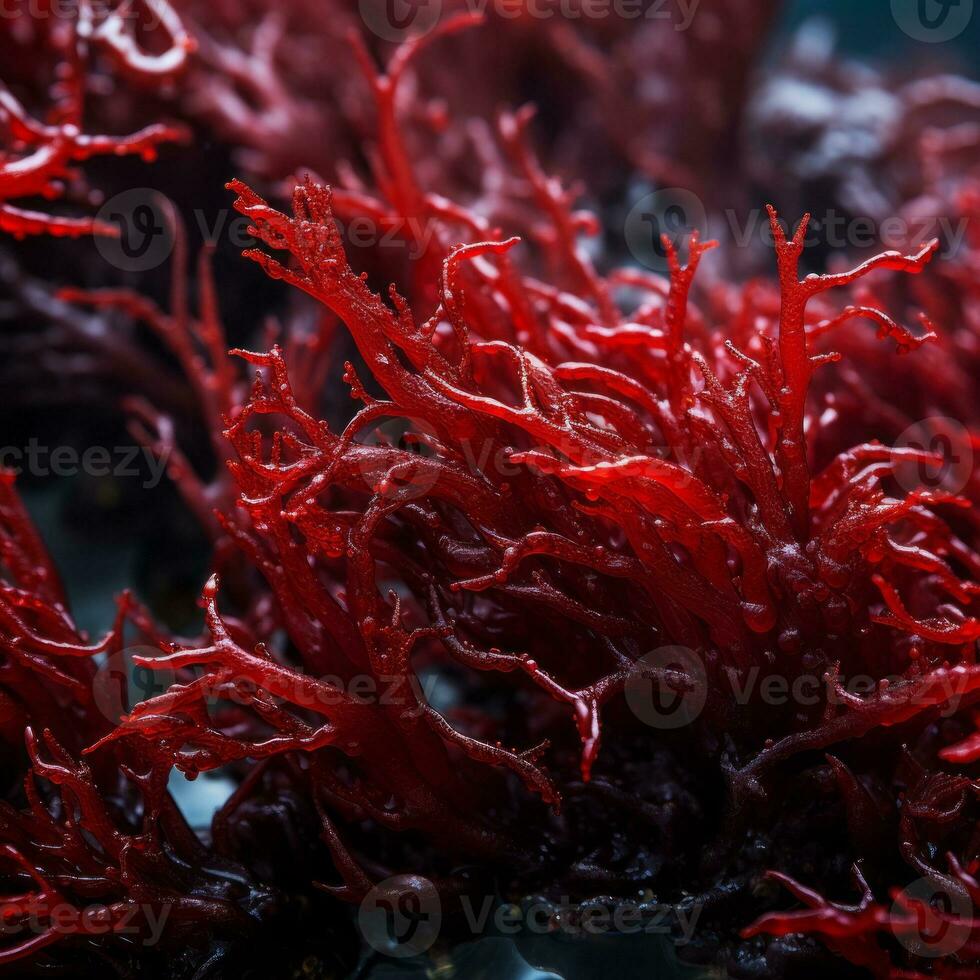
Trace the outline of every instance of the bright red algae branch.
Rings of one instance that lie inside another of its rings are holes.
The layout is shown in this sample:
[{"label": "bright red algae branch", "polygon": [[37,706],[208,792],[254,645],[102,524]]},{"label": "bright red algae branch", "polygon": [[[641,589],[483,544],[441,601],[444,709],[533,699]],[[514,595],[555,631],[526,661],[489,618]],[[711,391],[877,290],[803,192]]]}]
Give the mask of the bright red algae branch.
[{"label": "bright red algae branch", "polygon": [[253,901],[262,891],[245,889],[244,871],[207,854],[167,792],[168,764],[148,747],[104,753],[91,766],[79,760],[83,746],[113,729],[104,706],[113,697],[111,672],[96,672],[95,655],[121,656],[125,617],[134,612],[131,598],[123,596],[116,625],[101,641],[90,644],[73,623],[52,565],[13,489],[13,476],[0,471],[0,703],[5,711],[1,734],[5,755],[25,741],[29,766],[22,781],[26,810],[0,800],[0,859],[2,863],[4,933],[11,940],[0,949],[0,965],[32,956],[45,947],[87,936],[146,936],[152,932],[152,917],[169,919],[167,940],[199,936],[202,923],[232,932],[239,930],[249,917],[237,901]]},{"label": "bright red algae branch", "polygon": [[167,0],[143,0],[171,43],[164,53],[147,54],[134,39],[131,27],[122,12],[101,4],[98,15],[90,2],[79,3],[76,17],[52,17],[49,29],[52,48],[60,57],[60,71],[47,121],[33,117],[6,86],[0,81],[0,118],[8,142],[0,151],[0,229],[19,237],[44,233],[59,236],[76,236],[91,233],[118,236],[119,228],[90,218],[73,218],[45,214],[10,202],[35,197],[55,199],[64,195],[66,182],[77,179],[76,165],[97,156],[138,156],[152,162],[161,143],[183,141],[188,135],[182,126],[154,124],[126,136],[94,135],[84,132],[87,64],[93,51],[108,51],[119,69],[135,80],[161,80],[179,73],[193,44]]}]

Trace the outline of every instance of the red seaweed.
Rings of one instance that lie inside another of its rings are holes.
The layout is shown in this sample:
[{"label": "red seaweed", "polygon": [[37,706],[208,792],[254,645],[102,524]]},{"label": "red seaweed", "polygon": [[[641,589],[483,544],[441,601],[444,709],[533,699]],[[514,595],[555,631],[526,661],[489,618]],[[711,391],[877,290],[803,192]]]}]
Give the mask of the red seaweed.
[{"label": "red seaweed", "polygon": [[[226,184],[256,243],[243,254],[286,294],[289,313],[245,342],[222,310],[238,284],[215,273],[213,242],[192,267],[186,228],[168,205],[175,244],[167,304],[114,281],[61,288],[53,298],[12,271],[31,312],[55,320],[56,345],[96,351],[115,375],[151,378],[136,397],[105,396],[167,470],[209,548],[201,635],[179,636],[128,592],[106,637],[93,643],[76,624],[54,567],[6,472],[0,474],[0,736],[15,786],[0,803],[0,870],[6,938],[0,962],[46,963],[55,946],[122,956],[130,934],[201,953],[273,920],[285,879],[355,905],[396,874],[433,884],[446,899],[488,887],[505,896],[699,896],[714,916],[711,957],[735,976],[797,975],[779,959],[799,948],[823,969],[817,945],[874,977],[968,977],[980,961],[976,765],[980,752],[980,520],[978,490],[976,235],[951,259],[939,239],[837,257],[813,272],[809,213],[791,225],[768,205],[769,274],[746,280],[730,241],[663,237],[664,277],[588,247],[610,229],[564,166],[581,162],[583,136],[570,121],[565,145],[542,136],[529,107],[488,117],[484,89],[435,112],[449,48],[491,55],[495,38],[518,30],[522,58],[559,57],[593,82],[588,112],[608,112],[639,66],[599,55],[638,44],[643,32],[598,40],[600,29],[477,16],[450,5],[436,29],[389,48],[352,34],[353,19],[295,0],[280,11],[249,3],[248,31],[235,32],[238,5],[144,2],[156,29],[131,33],[120,10],[90,7],[48,29],[47,50],[62,67],[43,121],[5,88],[0,103],[10,142],[0,166],[0,229],[15,235],[113,233],[93,220],[24,210],[23,198],[65,196],[78,164],[100,155],[153,157],[157,144],[184,140],[184,126],[155,124],[121,137],[83,133],[92,59],[134,88],[156,80],[186,119],[213,127],[246,177]],[[621,168],[650,180],[684,172],[713,206],[727,188],[698,149],[735,139],[719,104],[745,87],[751,42],[741,37],[728,63],[697,86],[699,102],[716,110],[695,132],[654,139],[621,131],[626,109],[608,122],[616,166],[595,179],[605,193]],[[977,212],[976,132],[963,124],[922,137],[913,193],[895,203],[907,215],[929,194],[964,217]],[[191,828],[166,788],[173,773],[230,775],[238,786],[207,829]],[[138,641],[135,667],[158,675],[160,689],[110,718],[98,701],[106,667]],[[910,112],[980,103],[968,82],[912,82],[899,96]],[[642,703],[652,690],[698,705],[688,725],[659,727]],[[926,420],[939,417],[961,455],[954,473]],[[262,854],[282,835],[293,867],[271,874]],[[680,62],[714,50],[710,34],[693,34]],[[761,678],[773,678],[794,695],[774,702]],[[308,154],[304,126],[332,135]],[[365,247],[352,228],[361,219],[376,233]],[[452,699],[433,697],[432,679],[452,685]],[[819,84],[848,88],[826,64]],[[339,86],[332,104],[314,97],[327,82]],[[723,2],[719,24],[745,10]],[[760,105],[752,124],[777,127]],[[680,91],[693,67],[669,75]],[[104,328],[86,331],[82,309]],[[739,204],[749,188],[731,177]],[[55,909],[77,912],[63,928]]]}]

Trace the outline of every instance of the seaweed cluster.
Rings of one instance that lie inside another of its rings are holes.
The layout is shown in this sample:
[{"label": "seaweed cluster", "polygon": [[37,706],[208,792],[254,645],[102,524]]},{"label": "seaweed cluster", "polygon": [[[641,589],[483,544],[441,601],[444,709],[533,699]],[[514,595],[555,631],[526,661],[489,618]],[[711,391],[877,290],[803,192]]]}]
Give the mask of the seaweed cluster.
[{"label": "seaweed cluster", "polygon": [[[976,93],[971,83],[946,77],[909,83],[901,100],[951,111],[923,134],[916,161],[880,155],[900,214],[944,213],[968,226],[955,256],[937,238],[868,255],[833,255],[819,272],[807,250],[809,214],[789,224],[769,206],[770,273],[743,278],[732,242],[663,236],[664,276],[601,246],[632,182],[688,181],[714,210],[747,197],[760,174],[723,178],[706,146],[736,146],[738,130],[793,128],[761,98],[746,108],[753,56],[775,4],[712,3],[676,41],[660,26],[456,13],[398,45],[368,43],[341,4],[143,3],[133,7],[79,2],[75,16],[2,24],[16,87],[50,99],[41,110],[1,90],[0,226],[12,235],[119,235],[116,224],[28,209],[39,194],[86,212],[93,201],[77,165],[98,155],[188,158],[212,130],[243,175],[224,188],[255,242],[244,254],[285,291],[279,315],[230,352],[222,309],[248,273],[223,280],[205,247],[195,267],[177,208],[163,209],[175,245],[166,304],[123,281],[45,287],[13,253],[4,271],[15,313],[47,321],[34,355],[51,369],[51,348],[93,356],[117,382],[85,388],[128,419],[132,434],[164,463],[210,553],[201,636],[181,637],[129,592],[107,636],[93,643],[75,624],[57,574],[6,472],[0,481],[0,727],[5,795],[0,804],[4,938],[0,966],[221,975],[255,930],[310,929],[311,908],[329,913],[332,937],[354,928],[344,911],[398,878],[408,891],[436,888],[448,911],[461,896],[656,898],[703,907],[702,930],[679,957],[738,976],[808,976],[846,962],[856,975],[970,978],[980,962],[977,796],[980,606],[977,361],[980,347]],[[500,95],[524,96],[524,67],[548,59],[573,66],[582,104],[491,112]],[[191,828],[166,788],[175,769],[190,779],[220,771],[237,785],[207,828]],[[487,85],[459,94],[450,50],[487,67]],[[670,123],[678,92],[696,93],[703,126]],[[14,401],[35,399],[28,363],[4,381]],[[584,158],[599,117],[611,128],[594,174]],[[157,677],[142,699],[116,688],[134,669]],[[579,167],[596,196],[590,212],[565,171]],[[87,135],[91,115],[130,132],[128,136]],[[117,87],[114,107],[82,113],[94,94]],[[856,211],[869,187],[857,179],[839,194]],[[667,98],[630,122],[640,92]],[[660,711],[671,698],[687,710],[683,725]],[[447,911],[444,939],[468,938]],[[179,121],[145,123],[148,108]]]}]

